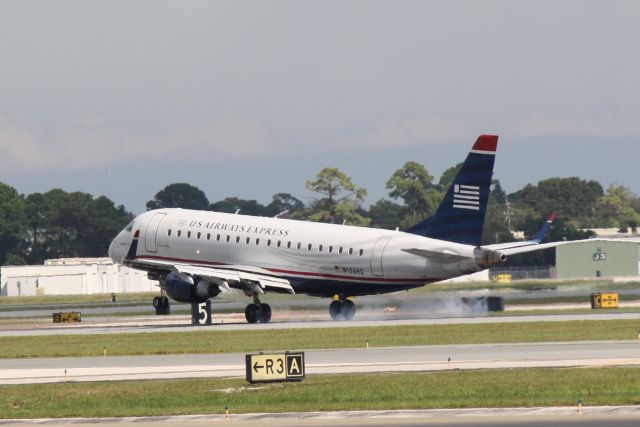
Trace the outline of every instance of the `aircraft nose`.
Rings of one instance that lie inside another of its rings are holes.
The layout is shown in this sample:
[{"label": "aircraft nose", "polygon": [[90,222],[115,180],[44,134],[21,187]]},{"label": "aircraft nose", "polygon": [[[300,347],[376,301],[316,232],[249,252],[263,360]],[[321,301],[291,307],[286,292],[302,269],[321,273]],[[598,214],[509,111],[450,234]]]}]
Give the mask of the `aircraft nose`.
[{"label": "aircraft nose", "polygon": [[115,262],[116,262],[115,257],[115,250],[114,248],[115,238],[110,244],[108,251],[108,256]]},{"label": "aircraft nose", "polygon": [[108,252],[109,257],[113,260],[114,263],[121,263],[123,258],[123,256],[119,247],[120,246],[118,243],[120,235],[118,235],[111,243],[109,247]]}]

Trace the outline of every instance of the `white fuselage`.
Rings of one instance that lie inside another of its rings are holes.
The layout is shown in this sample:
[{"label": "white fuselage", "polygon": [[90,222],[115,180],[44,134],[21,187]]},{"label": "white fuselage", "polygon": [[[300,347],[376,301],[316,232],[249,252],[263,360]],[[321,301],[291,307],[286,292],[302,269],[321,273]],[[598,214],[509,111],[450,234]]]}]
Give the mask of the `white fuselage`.
[{"label": "white fuselage", "polygon": [[[112,243],[108,254],[117,262],[121,262],[128,253],[134,233],[140,231],[136,259],[160,260],[202,266],[245,266],[263,269],[289,280],[296,292],[323,295],[341,292],[357,295],[392,292],[474,272],[482,269],[474,262],[474,246],[433,239],[397,231],[292,220],[180,209],[159,209],[138,215],[129,231],[123,230]],[[457,262],[437,260],[404,252],[403,249],[435,250],[458,255]]]}]

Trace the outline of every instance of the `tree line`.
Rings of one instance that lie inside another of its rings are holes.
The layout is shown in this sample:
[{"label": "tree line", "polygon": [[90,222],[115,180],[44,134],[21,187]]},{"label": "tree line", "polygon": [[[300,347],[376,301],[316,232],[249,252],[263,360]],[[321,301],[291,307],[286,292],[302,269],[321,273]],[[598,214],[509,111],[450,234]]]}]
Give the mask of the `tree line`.
[{"label": "tree line", "polygon": [[[289,193],[276,193],[266,205],[253,200],[229,197],[211,203],[201,189],[187,183],[173,183],[160,190],[146,205],[148,210],[175,207],[263,216],[277,216],[304,220],[392,229],[406,229],[431,216],[437,208],[462,164],[447,169],[437,181],[420,163],[407,162],[385,182],[389,197],[376,202],[367,209],[363,205],[367,192],[365,188],[357,186],[349,176],[336,168],[325,167],[306,183],[306,188],[317,196],[307,204]],[[47,259],[65,257],[85,257],[106,256],[111,239],[135,217],[121,205],[117,206],[107,197],[54,189],[45,193],[21,195],[11,186],[0,183],[0,265],[40,264]],[[589,228],[617,228],[622,232],[636,232],[640,219],[640,198],[623,185],[611,185],[605,190],[597,181],[572,178],[548,178],[507,195],[497,179],[493,181],[487,211],[483,240],[485,244],[513,241],[520,237],[531,238],[551,212],[556,212],[558,217],[547,237],[549,241],[590,237]],[[522,237],[515,232],[524,232]]]}]

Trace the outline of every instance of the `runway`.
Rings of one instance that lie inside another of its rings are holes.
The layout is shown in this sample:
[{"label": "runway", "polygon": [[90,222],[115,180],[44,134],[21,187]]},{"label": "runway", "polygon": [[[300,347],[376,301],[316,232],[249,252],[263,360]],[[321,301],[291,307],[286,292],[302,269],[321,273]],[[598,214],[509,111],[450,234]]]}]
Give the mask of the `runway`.
[{"label": "runway", "polygon": [[0,425],[20,425],[25,426],[48,425],[82,427],[99,425],[104,426],[113,426],[131,422],[143,427],[169,423],[173,426],[202,426],[214,424],[232,424],[236,426],[269,427],[307,426],[320,427],[376,427],[392,425],[402,427],[428,426],[432,427],[443,426],[487,427],[498,426],[557,427],[582,426],[605,427],[636,427],[640,411],[639,406],[601,406],[597,407],[585,407],[580,415],[574,407],[516,408],[487,408],[381,411],[350,411],[332,412],[231,414],[227,420],[223,415],[194,415],[105,418],[77,418],[21,420],[0,420]]},{"label": "runway", "polygon": [[[587,341],[581,342],[457,345],[444,345],[405,347],[322,350],[305,350],[306,374],[330,374],[353,373],[432,371],[455,369],[482,369],[544,367],[584,367],[630,365],[640,365],[640,341]],[[25,359],[0,360],[0,384],[48,383],[70,381],[109,381],[114,380],[225,377],[245,377],[245,353],[223,354],[140,356],[75,358]]]},{"label": "runway", "polygon": [[212,329],[217,330],[309,329],[328,328],[373,327],[417,325],[511,323],[532,322],[549,322],[595,320],[640,320],[640,313],[612,313],[553,315],[499,316],[429,318],[413,319],[388,319],[381,318],[346,321],[340,321],[309,319],[302,321],[279,320],[278,318],[267,324],[247,324],[242,315],[218,317],[217,321],[223,320],[224,323],[215,323],[209,326],[190,326],[190,316],[178,315],[173,315],[169,317],[159,316],[113,321],[106,319],[89,323],[69,324],[62,326],[55,326],[51,323],[44,323],[35,327],[7,329],[2,330],[3,336],[31,336],[54,335],[97,334],[173,332],[196,331]]}]

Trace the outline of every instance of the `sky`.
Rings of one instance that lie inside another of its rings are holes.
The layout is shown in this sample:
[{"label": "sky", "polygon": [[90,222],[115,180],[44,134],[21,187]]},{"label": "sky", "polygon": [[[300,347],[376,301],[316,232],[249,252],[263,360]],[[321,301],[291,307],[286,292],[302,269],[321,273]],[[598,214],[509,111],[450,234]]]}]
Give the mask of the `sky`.
[{"label": "sky", "polygon": [[463,159],[479,133],[499,134],[500,139],[494,175],[509,193],[546,178],[575,176],[600,181],[603,185],[620,184],[640,193],[640,1],[374,1],[181,1],[60,1],[1,0],[0,11],[0,180],[25,194],[58,188],[106,196],[136,213],[144,212],[146,202],[168,184],[185,181],[202,189],[211,202],[232,196],[268,203],[274,193],[288,192],[308,203],[314,196],[304,184],[325,166],[338,167],[368,191],[366,205],[388,196],[384,182],[407,161],[421,162],[434,177]]}]

